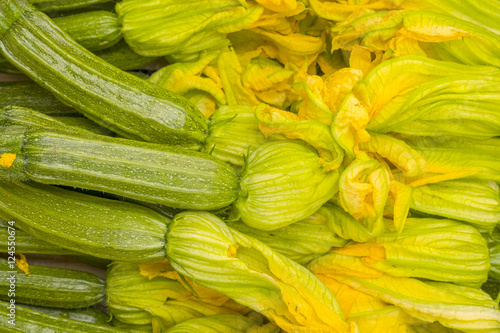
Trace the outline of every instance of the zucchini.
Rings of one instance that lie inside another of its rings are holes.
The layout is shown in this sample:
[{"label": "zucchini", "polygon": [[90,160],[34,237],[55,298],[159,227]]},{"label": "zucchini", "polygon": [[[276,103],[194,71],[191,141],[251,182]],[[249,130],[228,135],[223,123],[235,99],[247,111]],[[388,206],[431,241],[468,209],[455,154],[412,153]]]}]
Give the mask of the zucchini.
[{"label": "zucchini", "polygon": [[34,5],[38,9],[42,11],[51,12],[55,12],[85,8],[97,4],[106,3],[112,0],[28,0],[28,2]]},{"label": "zucchini", "polygon": [[58,117],[57,120],[66,125],[83,129],[96,134],[108,136],[114,136],[115,134],[111,131],[99,125],[85,117]]},{"label": "zucchini", "polygon": [[[68,34],[71,38],[82,46],[91,51],[99,51],[110,47],[114,45],[122,39],[121,28],[114,13],[103,11],[91,11],[93,12],[81,13],[63,17],[53,18],[53,23]],[[7,73],[19,73],[19,70],[13,66],[4,58],[0,57],[0,70]]]},{"label": "zucchini", "polygon": [[85,308],[81,309],[64,309],[48,308],[36,306],[27,305],[23,304],[22,307],[45,313],[53,316],[75,320],[88,323],[105,325],[109,325],[109,318],[106,314],[99,310],[94,307]]},{"label": "zucchini", "polygon": [[1,128],[0,153],[18,154],[11,167],[0,167],[0,177],[19,180],[29,179],[46,184],[70,186],[110,193],[141,201],[160,204],[175,208],[209,210],[225,207],[235,201],[238,195],[238,175],[229,165],[205,153],[186,150],[176,147],[117,138],[107,137],[86,133],[85,137],[52,131],[36,130],[28,130],[14,126]]},{"label": "zucchini", "polygon": [[116,14],[105,11],[92,11],[89,12],[54,18],[53,19],[54,24],[56,25],[82,46],[91,51],[96,51],[108,48],[114,45],[122,39],[121,27],[118,22]]},{"label": "zucchini", "polygon": [[0,82],[0,107],[10,106],[10,105],[23,107],[33,109],[52,116],[77,116],[81,114],[74,109],[62,103],[52,94],[34,82],[30,81],[17,81],[15,82]]},{"label": "zucchini", "polygon": [[169,219],[158,213],[141,206],[125,202],[96,197],[59,188],[40,184],[25,182],[19,183],[0,181],[0,218],[9,221],[16,221],[16,226],[31,234],[57,245],[89,255],[105,259],[135,262],[150,262],[165,259],[165,236]]},{"label": "zucchini", "polygon": [[[67,318],[63,318],[51,315],[31,309],[20,306],[14,305],[8,302],[0,302],[0,332],[11,333],[17,332],[22,333],[33,332],[68,333],[80,333],[84,332],[101,333],[124,333],[129,331],[118,328],[104,325],[83,322]],[[8,322],[15,316],[15,322]]]},{"label": "zucchini", "polygon": [[32,305],[48,307],[74,309],[87,307],[98,303],[103,300],[105,290],[104,281],[95,275],[88,272],[59,268],[29,265],[29,276],[18,268],[14,269],[10,268],[6,259],[0,259],[0,299],[6,301],[10,301],[9,290],[12,281],[8,278],[15,275],[15,298],[16,302]]},{"label": "zucchini", "polygon": [[95,52],[93,53],[108,63],[124,71],[133,70],[139,69],[145,66],[150,64],[156,60],[161,59],[157,57],[148,57],[140,55],[134,52],[123,39],[116,44],[110,47],[100,51]]},{"label": "zucchini", "polygon": [[200,149],[203,145],[208,127],[206,119],[203,114],[185,99],[167,90],[122,71],[104,61],[79,45],[60,29],[44,14],[35,10],[23,0],[14,0],[0,3],[0,50],[6,58],[20,70],[65,103],[80,111],[90,119],[124,137],[132,139],[169,144],[174,144],[191,149]]},{"label": "zucchini", "polygon": [[[31,254],[67,255],[80,255],[78,252],[72,251],[53,244],[49,243],[37,238],[22,230],[15,228],[15,243],[16,253]],[[8,239],[9,235],[8,230],[9,225],[7,221],[0,219],[0,249],[5,253],[8,248]]]}]

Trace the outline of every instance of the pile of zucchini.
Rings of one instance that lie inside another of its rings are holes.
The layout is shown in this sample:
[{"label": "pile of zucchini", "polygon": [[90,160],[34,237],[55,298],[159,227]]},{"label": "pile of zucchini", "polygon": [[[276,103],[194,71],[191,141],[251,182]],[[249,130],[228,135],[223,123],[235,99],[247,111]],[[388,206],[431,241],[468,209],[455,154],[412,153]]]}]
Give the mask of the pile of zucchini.
[{"label": "pile of zucchini", "polygon": [[[456,9],[458,18],[443,14],[424,1],[365,1],[359,4],[330,1],[210,1],[0,0],[0,76],[17,79],[0,83],[0,252],[8,259],[0,258],[0,332],[334,332],[468,332],[500,332],[499,287],[500,157],[500,58],[495,53],[500,36],[493,30],[471,24],[451,0],[441,1]],[[37,265],[48,258],[82,263],[83,271]],[[456,24],[456,30],[436,29],[436,37],[418,35],[434,24]],[[481,51],[471,57],[473,46]],[[462,58],[456,49],[466,50]]]}]

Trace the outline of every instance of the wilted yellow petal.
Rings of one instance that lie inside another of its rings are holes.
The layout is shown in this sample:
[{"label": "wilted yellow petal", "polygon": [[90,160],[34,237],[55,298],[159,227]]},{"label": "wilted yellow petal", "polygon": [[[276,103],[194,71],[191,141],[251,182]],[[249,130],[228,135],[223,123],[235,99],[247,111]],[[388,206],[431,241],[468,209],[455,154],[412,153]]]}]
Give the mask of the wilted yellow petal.
[{"label": "wilted yellow petal", "polygon": [[407,186],[402,183],[392,180],[390,184],[390,194],[389,198],[394,200],[393,217],[393,222],[398,234],[402,232],[408,215],[412,198],[413,189],[409,186]]},{"label": "wilted yellow petal", "polygon": [[346,247],[333,250],[336,253],[345,255],[358,257],[362,257],[362,260],[365,264],[370,265],[382,260],[386,259],[386,251],[384,247],[380,245],[371,243],[363,243],[351,245]]},{"label": "wilted yellow petal", "polygon": [[241,81],[241,77],[243,70],[234,51],[230,50],[222,53],[218,60],[218,67],[222,84],[224,89],[228,105],[257,105],[259,102],[253,93],[244,87]]},{"label": "wilted yellow petal", "polygon": [[331,129],[333,136],[339,145],[351,156],[355,156],[359,150],[359,143],[369,141],[370,139],[370,134],[365,129],[370,119],[369,113],[366,108],[355,95],[351,92],[346,97],[340,106],[335,116]]},{"label": "wilted yellow petal", "polygon": [[312,145],[318,152],[321,158],[320,163],[328,170],[332,170],[338,168],[343,159],[343,151],[336,143],[332,136],[328,126],[313,120],[301,120],[298,116],[293,113],[274,108],[264,104],[259,104],[255,110],[255,115],[260,124],[260,128],[264,135],[268,136],[273,133],[285,135],[288,139],[300,139]]},{"label": "wilted yellow petal", "polygon": [[343,21],[347,19],[352,13],[365,9],[390,9],[392,1],[383,0],[365,1],[331,1],[309,0],[309,3],[311,7],[318,16],[334,21]]},{"label": "wilted yellow petal", "polygon": [[254,0],[264,6],[266,8],[273,11],[278,12],[289,12],[295,10],[297,7],[297,1],[295,0]]},{"label": "wilted yellow petal", "polygon": [[15,160],[17,155],[15,154],[9,153],[5,153],[1,155],[0,156],[0,165],[3,167],[11,167]]},{"label": "wilted yellow petal", "polygon": [[323,94],[322,94],[324,102],[333,113],[337,112],[338,109],[347,95],[352,90],[355,85],[363,76],[363,71],[355,68],[343,68],[329,75],[324,78]]}]

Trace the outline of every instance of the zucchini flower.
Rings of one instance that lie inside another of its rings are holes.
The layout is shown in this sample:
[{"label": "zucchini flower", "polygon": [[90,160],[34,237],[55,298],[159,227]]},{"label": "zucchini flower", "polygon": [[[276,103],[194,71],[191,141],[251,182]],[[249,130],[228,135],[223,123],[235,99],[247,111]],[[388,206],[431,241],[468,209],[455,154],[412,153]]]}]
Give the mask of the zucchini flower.
[{"label": "zucchini flower", "polygon": [[411,135],[432,136],[450,135],[477,138],[495,137],[500,135],[500,115],[498,111],[500,103],[500,71],[489,75],[455,75],[434,80],[423,84],[407,95],[401,103],[392,103],[393,107],[389,107],[389,102],[370,122],[366,128],[370,131],[375,131],[381,133],[393,132]]},{"label": "zucchini flower", "polygon": [[226,295],[238,302],[266,316],[283,330],[290,332],[349,332],[349,326],[345,320],[340,307],[331,292],[304,267],[276,252],[264,244],[229,227],[215,216],[205,212],[183,212],[176,216],[167,237],[167,255],[173,268],[180,274],[189,278],[201,285]]},{"label": "zucchini flower", "polygon": [[447,180],[462,178],[466,177],[481,180],[487,180],[500,181],[500,161],[498,158],[500,143],[500,139],[496,138],[484,139],[472,139],[460,137],[444,136],[434,137],[402,136],[402,139],[425,160],[426,173],[414,178],[410,177],[406,179],[405,183],[410,186],[417,186]]},{"label": "zucchini flower", "polygon": [[496,0],[481,1],[479,4],[476,0],[402,0],[400,6],[402,9],[411,10],[426,10],[451,15],[466,21],[468,21],[487,29],[497,34],[500,34],[500,14],[498,10],[500,3]]},{"label": "zucchini flower", "polygon": [[126,0],[116,4],[116,11],[122,26],[122,31],[126,41],[136,53],[146,56],[162,56],[182,53],[185,57],[206,50],[217,50],[230,44],[225,35],[230,32],[238,31],[249,26],[258,20],[263,11],[263,7],[258,4],[251,3],[247,6],[243,6],[241,1],[234,0],[212,1],[206,1],[146,0]]},{"label": "zucchini flower", "polygon": [[411,209],[428,214],[436,215],[459,220],[467,222],[481,231],[491,231],[500,221],[500,192],[498,184],[492,181],[468,179],[459,179],[418,186],[413,189],[411,204]]},{"label": "zucchini flower", "polygon": [[201,332],[208,333],[270,333],[277,333],[281,330],[276,325],[269,323],[262,325],[263,317],[257,313],[253,313],[249,316],[233,315],[218,315],[210,316],[188,320],[174,326],[166,331],[166,333],[197,333]]},{"label": "zucchini flower", "polygon": [[351,256],[361,257],[364,264],[379,271],[400,277],[415,277],[444,282],[451,282],[474,287],[478,287],[487,280],[490,263],[489,253],[486,241],[478,231],[473,227],[458,221],[444,219],[416,218],[409,218],[402,232],[387,232],[365,243],[352,245],[339,249],[335,249],[334,252]]},{"label": "zucchini flower", "polygon": [[[414,56],[403,56],[383,62],[372,70],[354,86],[351,92],[347,94],[342,103],[335,114],[331,128],[333,136],[339,145],[345,150],[347,155],[354,157],[359,151],[359,144],[370,140],[371,136],[367,131],[374,132],[383,132],[385,127],[392,122],[398,123],[400,119],[411,120],[419,111],[425,109],[415,107],[412,113],[405,114],[406,106],[422,97],[422,93],[416,92],[420,87],[428,83],[430,88],[434,84],[435,93],[439,93],[439,79],[449,77],[449,81],[465,77],[493,77],[498,76],[499,70],[493,67],[479,66],[467,66],[455,63],[432,60],[427,58]],[[415,106],[420,106],[416,102]]]},{"label": "zucchini flower", "polygon": [[[226,296],[199,286],[186,285],[186,282],[179,281],[178,276],[168,264],[161,262],[142,265],[115,262],[108,267],[106,291],[107,295],[107,304],[111,315],[121,322],[132,325],[148,325],[154,328],[159,326],[164,330],[189,319],[222,314],[237,315],[244,308],[237,306]],[[153,278],[147,278],[155,274]],[[155,272],[160,269],[160,273]]]},{"label": "zucchini flower", "polygon": [[339,169],[329,171],[322,166],[319,156],[313,149],[302,144],[286,141],[273,141],[265,144],[257,149],[250,155],[241,175],[239,196],[235,204],[243,222],[254,228],[264,230],[274,230],[296,222],[311,215],[338,191],[339,181]]},{"label": "zucchini flower", "polygon": [[232,105],[220,107],[210,118],[209,131],[205,145],[205,151],[218,158],[227,162],[236,167],[241,168],[245,162],[245,157],[267,141],[265,137],[260,131],[258,124],[251,106],[240,106]]},{"label": "zucchini flower", "polygon": [[214,106],[213,110],[203,108],[199,110],[208,118],[215,110],[215,105],[219,106],[227,104],[225,95],[220,86],[220,84],[209,77],[204,77],[201,75],[208,65],[217,58],[220,52],[213,52],[209,54],[205,52],[199,56],[197,60],[190,62],[180,62],[172,64],[162,68],[154,73],[148,80],[171,91],[182,95],[185,97],[190,93],[189,97],[193,97],[193,92],[204,93],[205,96],[209,96],[213,102]]},{"label": "zucchini flower", "polygon": [[429,323],[437,321],[444,326],[470,333],[489,332],[497,332],[500,328],[500,312],[496,303],[485,293],[479,289],[449,283],[437,282],[425,282],[413,278],[397,277],[377,270],[365,264],[360,258],[333,253],[314,260],[307,266],[315,275],[327,285],[333,280],[386,302],[400,307],[411,316]]},{"label": "zucchini flower", "polygon": [[343,247],[348,241],[339,237],[326,226],[326,220],[317,212],[307,218],[282,228],[270,231],[264,231],[250,227],[240,221],[228,223],[228,226],[246,235],[254,238],[262,242],[277,252],[301,264],[305,264],[313,259],[326,253],[333,247]]},{"label": "zucchini flower", "polygon": [[347,50],[358,44],[367,47],[373,51],[383,51],[386,58],[405,55],[418,55],[446,61],[451,61],[471,65],[486,65],[500,67],[500,61],[498,55],[500,48],[500,36],[482,27],[452,16],[426,11],[406,11],[385,11],[377,12],[369,11],[361,12],[350,20],[339,24],[331,29],[333,35],[332,50],[340,48]]}]

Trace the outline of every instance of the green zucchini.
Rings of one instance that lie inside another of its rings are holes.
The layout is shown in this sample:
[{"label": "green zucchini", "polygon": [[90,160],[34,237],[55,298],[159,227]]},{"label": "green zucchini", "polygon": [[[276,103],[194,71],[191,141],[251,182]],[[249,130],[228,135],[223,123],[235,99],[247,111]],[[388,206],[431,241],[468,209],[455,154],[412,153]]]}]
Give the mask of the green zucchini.
[{"label": "green zucchini", "polygon": [[110,2],[110,0],[28,0],[28,2],[34,5],[38,9],[42,11],[52,12],[56,12],[70,10],[79,9],[91,6],[97,4]]},{"label": "green zucchini", "polygon": [[[71,37],[75,41],[84,47],[91,51],[97,51],[106,49],[114,45],[122,39],[121,28],[114,13],[103,11],[93,11],[89,12],[54,18],[53,19],[54,24],[56,25]],[[19,70],[13,66],[4,58],[0,56],[0,70],[7,73],[19,73]]]},{"label": "green zucchini", "polygon": [[167,90],[122,71],[104,61],[79,45],[53,23],[51,19],[41,12],[35,10],[23,0],[12,0],[0,3],[0,50],[6,58],[20,70],[36,82],[56,95],[60,100],[81,112],[90,119],[124,137],[151,142],[173,144],[192,149],[200,149],[204,142],[208,124],[203,114],[185,99]]},{"label": "green zucchini", "polygon": [[107,129],[84,117],[58,117],[57,120],[67,125],[83,129],[96,134],[108,136],[116,136],[113,132]]},{"label": "green zucchini", "polygon": [[[11,264],[5,259],[0,259],[0,300],[8,301],[14,296],[17,303],[48,307],[74,309],[87,307],[99,303],[104,297],[105,288],[104,281],[95,275],[88,272],[59,268],[29,265],[29,276],[16,267],[12,268]],[[15,280],[15,290],[10,296],[11,284]]]},{"label": "green zucchini", "polygon": [[22,307],[37,311],[48,314],[53,316],[75,320],[88,323],[104,325],[109,325],[109,318],[104,312],[100,311],[94,307],[85,308],[81,309],[62,309],[50,308],[35,306],[27,305],[23,304]]},{"label": "green zucchini", "polygon": [[[44,241],[35,237],[24,231],[14,227],[15,233],[15,247],[17,253],[29,254],[64,255],[79,255],[79,253]],[[8,248],[9,226],[8,222],[0,219],[0,248],[2,252],[6,253]]]},{"label": "green zucchini", "polygon": [[116,14],[105,11],[92,11],[89,12],[54,18],[53,19],[54,24],[56,25],[82,46],[91,51],[96,51],[108,48],[114,45],[122,39],[121,27],[118,22]]},{"label": "green zucchini", "polygon": [[0,332],[11,333],[19,332],[20,333],[33,333],[37,332],[58,333],[80,333],[84,332],[101,333],[124,333],[129,331],[114,327],[97,324],[88,323],[72,319],[55,316],[6,302],[0,302]]},{"label": "green zucchini", "polygon": [[76,116],[81,115],[78,111],[62,103],[52,94],[37,84],[31,81],[17,81],[15,82],[0,82],[0,107],[10,106],[10,105],[23,107],[33,109],[52,116]]},{"label": "green zucchini", "polygon": [[165,259],[165,236],[169,219],[156,212],[141,206],[125,202],[102,198],[46,185],[26,182],[19,183],[0,181],[0,218],[9,221],[15,221],[16,227],[56,245],[93,256],[105,259],[135,262],[150,262]]},{"label": "green zucchini", "polygon": [[238,193],[238,175],[229,165],[205,153],[186,150],[180,148],[131,140],[93,135],[89,133],[84,136],[40,130],[27,130],[21,127],[9,126],[1,129],[0,152],[18,154],[11,167],[0,167],[0,177],[8,179],[22,180],[29,179],[46,184],[70,186],[110,193],[137,200],[165,205],[170,207],[187,209],[210,210],[224,207],[236,200]]},{"label": "green zucchini", "polygon": [[134,52],[123,39],[116,44],[110,47],[103,50],[94,52],[94,54],[104,60],[108,63],[124,71],[133,70],[139,69],[145,66],[150,64],[156,60],[161,59],[157,57],[148,57],[140,55]]}]

